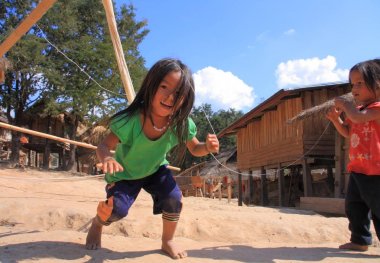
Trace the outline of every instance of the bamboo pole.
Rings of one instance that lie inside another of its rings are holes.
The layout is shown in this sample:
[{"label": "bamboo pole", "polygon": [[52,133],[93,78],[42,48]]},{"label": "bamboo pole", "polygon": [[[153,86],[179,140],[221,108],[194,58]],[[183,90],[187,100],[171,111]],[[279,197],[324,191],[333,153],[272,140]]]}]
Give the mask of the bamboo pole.
[{"label": "bamboo pole", "polygon": [[6,52],[26,33],[27,33],[32,26],[46,13],[57,0],[42,0],[32,12],[25,18],[11,34],[5,40],[0,46],[0,57],[3,57]]},{"label": "bamboo pole", "polygon": [[15,126],[6,123],[0,122],[0,127],[3,128],[12,130],[28,134],[35,136],[49,139],[65,143],[67,143],[87,148],[96,150],[97,148],[96,146],[89,144],[72,140],[65,138],[60,137],[44,133],[28,129]]},{"label": "bamboo pole", "polygon": [[[122,46],[118,32],[114,13],[113,8],[112,0],[102,0],[102,1],[106,14],[107,21],[112,41],[114,48],[116,59],[121,76],[124,88],[129,104],[133,101],[136,95],[134,90],[133,85],[125,59]],[[168,165],[168,169],[175,171],[179,171],[182,169]]]},{"label": "bamboo pole", "polygon": [[[5,54],[26,32],[28,32],[31,27],[46,13],[57,0],[42,0],[32,12],[21,22],[18,26],[0,45],[0,58],[2,58]],[[0,84],[5,81],[5,69],[0,69]]]},{"label": "bamboo pole", "polygon": [[135,97],[135,93],[126,62],[125,59],[122,46],[119,35],[117,30],[117,26],[115,18],[113,9],[112,0],[102,0],[105,9],[108,25],[114,49],[117,62],[124,88],[129,104],[133,101]]},{"label": "bamboo pole", "polygon": [[[0,122],[0,128],[2,128],[12,130],[39,137],[46,138],[52,140],[75,145],[95,150],[97,149],[97,146],[92,145],[87,143],[80,142],[69,139],[56,136],[36,131],[11,125],[6,123]],[[180,168],[168,165],[167,168],[174,171],[180,171]],[[112,151],[111,151],[111,152],[115,153]]]}]

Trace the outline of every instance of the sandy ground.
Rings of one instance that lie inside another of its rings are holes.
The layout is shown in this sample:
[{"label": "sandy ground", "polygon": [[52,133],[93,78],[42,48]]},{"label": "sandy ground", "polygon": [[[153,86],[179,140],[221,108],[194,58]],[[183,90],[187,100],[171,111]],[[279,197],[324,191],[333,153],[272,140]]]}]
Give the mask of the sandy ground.
[{"label": "sandy ground", "polygon": [[[95,213],[98,201],[104,199],[104,181],[62,172],[44,172],[30,169],[22,170],[0,167],[0,263],[15,262],[170,262],[174,261],[160,251],[162,222],[160,216],[152,214],[152,199],[147,193],[142,192],[126,218],[105,228],[102,242],[103,248],[95,251],[85,250],[84,243],[90,222]],[[188,197],[184,200],[184,208],[178,228],[176,240],[183,248],[187,249],[189,257],[178,261],[183,262],[326,262],[380,262],[380,248],[378,240],[365,253],[339,250],[337,246],[349,240],[348,221],[343,217],[325,217],[312,212],[286,208],[282,209],[273,208],[237,206],[236,199],[229,203],[225,200]]]}]

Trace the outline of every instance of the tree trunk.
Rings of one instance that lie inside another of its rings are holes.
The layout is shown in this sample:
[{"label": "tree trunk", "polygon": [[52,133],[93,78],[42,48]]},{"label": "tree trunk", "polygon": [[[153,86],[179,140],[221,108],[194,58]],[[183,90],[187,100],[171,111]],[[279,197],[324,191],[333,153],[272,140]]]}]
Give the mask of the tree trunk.
[{"label": "tree trunk", "polygon": [[19,163],[20,154],[19,154],[21,146],[20,143],[20,137],[21,137],[19,132],[16,132],[12,131],[12,141],[11,148],[10,163],[10,167],[16,167]]},{"label": "tree trunk", "polygon": [[[76,152],[77,146],[75,145],[70,145],[70,150],[68,158],[66,164],[65,171],[72,171],[76,172],[77,168],[75,164],[76,160]],[[76,132],[79,125],[78,117],[76,116],[72,116],[73,119],[67,121],[64,122],[68,124],[67,136],[72,140],[76,140]],[[66,117],[65,115],[65,119],[70,119],[70,117]]]},{"label": "tree trunk", "polygon": [[[50,141],[47,139],[45,139],[45,148],[43,158],[43,169],[47,170],[48,169],[49,169],[50,158],[51,146]],[[47,121],[47,126],[46,130],[47,134],[51,134],[51,120],[50,116],[48,116]]]}]

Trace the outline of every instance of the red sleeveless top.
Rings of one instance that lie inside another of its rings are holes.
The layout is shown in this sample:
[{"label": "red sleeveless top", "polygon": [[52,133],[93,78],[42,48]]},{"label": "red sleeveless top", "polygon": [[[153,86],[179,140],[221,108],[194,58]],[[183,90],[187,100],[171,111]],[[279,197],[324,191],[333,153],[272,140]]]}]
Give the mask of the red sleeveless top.
[{"label": "red sleeveless top", "polygon": [[[348,171],[351,172],[361,173],[367,175],[380,175],[380,126],[376,120],[360,123],[354,123],[348,119],[346,120],[350,125],[350,137],[349,162],[347,168]],[[375,102],[365,107],[368,109],[373,109],[380,110],[380,102]]]}]

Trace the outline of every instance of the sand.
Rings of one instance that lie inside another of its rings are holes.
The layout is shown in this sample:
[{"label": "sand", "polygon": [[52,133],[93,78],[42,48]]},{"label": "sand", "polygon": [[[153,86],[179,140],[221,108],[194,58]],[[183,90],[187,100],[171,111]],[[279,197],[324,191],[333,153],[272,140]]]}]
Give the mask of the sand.
[{"label": "sand", "polygon": [[[160,251],[162,226],[161,215],[152,215],[152,199],[146,192],[142,191],[127,217],[103,229],[102,249],[92,251],[86,250],[84,244],[90,223],[95,213],[98,202],[104,199],[104,181],[100,178],[81,176],[67,172],[43,171],[29,168],[23,170],[0,167],[0,263],[15,262],[142,262],[153,263],[174,261]],[[343,217],[326,217],[313,212],[287,208],[271,208],[255,206],[237,206],[237,199],[229,203],[225,199],[221,200],[197,197],[187,197],[183,199],[184,206],[175,239],[179,245],[187,250],[189,257],[176,261],[181,262],[340,262],[380,262],[380,247],[377,239],[367,252],[356,252],[339,250],[337,246],[349,240],[348,221]]]}]

